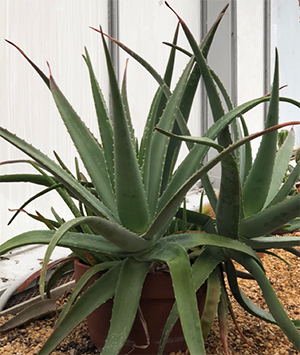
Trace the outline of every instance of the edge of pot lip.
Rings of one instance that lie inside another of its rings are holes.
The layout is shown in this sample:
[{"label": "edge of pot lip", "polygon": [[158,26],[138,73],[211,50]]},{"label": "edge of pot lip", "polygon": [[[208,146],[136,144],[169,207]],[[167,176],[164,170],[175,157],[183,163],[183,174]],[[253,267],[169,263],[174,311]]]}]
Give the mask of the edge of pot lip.
[{"label": "edge of pot lip", "polygon": [[[17,314],[25,308],[39,301],[40,301],[41,297],[39,295],[37,296],[32,298],[28,300],[14,306],[10,308],[4,310],[0,312],[0,316],[13,315]],[[57,298],[67,291],[68,291],[74,288],[75,282],[74,280],[62,285],[57,287],[50,291],[50,294],[51,298],[55,299]]]}]

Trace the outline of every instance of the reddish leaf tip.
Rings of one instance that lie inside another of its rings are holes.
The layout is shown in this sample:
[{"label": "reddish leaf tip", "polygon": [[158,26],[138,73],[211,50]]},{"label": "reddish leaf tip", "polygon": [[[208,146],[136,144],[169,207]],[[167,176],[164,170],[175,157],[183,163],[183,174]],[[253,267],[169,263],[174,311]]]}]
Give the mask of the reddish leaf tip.
[{"label": "reddish leaf tip", "polygon": [[48,61],[46,61],[47,67],[48,65],[49,73],[49,77],[52,78],[53,78],[50,65]]},{"label": "reddish leaf tip", "polygon": [[176,15],[180,23],[183,23],[184,22],[173,8],[169,5],[167,1],[165,1],[166,6]]}]

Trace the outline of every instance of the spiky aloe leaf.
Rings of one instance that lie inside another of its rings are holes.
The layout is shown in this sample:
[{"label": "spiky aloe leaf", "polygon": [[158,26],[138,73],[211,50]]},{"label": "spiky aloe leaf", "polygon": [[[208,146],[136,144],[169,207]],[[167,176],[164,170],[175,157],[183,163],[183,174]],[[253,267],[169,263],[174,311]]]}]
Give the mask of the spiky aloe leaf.
[{"label": "spiky aloe leaf", "polygon": [[[169,138],[165,136],[162,140],[162,135],[158,132],[154,132],[152,136],[149,159],[150,157],[149,168],[149,177],[146,179],[149,183],[146,188],[151,216],[155,215],[158,203],[161,187],[164,168],[165,155],[166,155],[168,147]],[[172,130],[177,112],[179,111],[179,104],[182,98],[182,95],[186,86],[188,77],[193,64],[191,61],[184,71],[171,96],[160,120],[158,124],[158,127],[165,130]]]},{"label": "spiky aloe leaf", "polygon": [[145,278],[150,266],[150,262],[141,263],[129,258],[123,262],[115,292],[112,314],[109,331],[103,348],[101,354],[105,355],[118,354],[126,340],[129,334],[136,316],[138,308],[143,285]]},{"label": "spiky aloe leaf", "polygon": [[[67,232],[57,243],[58,246],[65,247],[79,251],[82,250],[92,253],[94,252],[100,255],[109,255],[115,257],[125,257],[133,254],[130,252],[126,252],[111,243],[100,235],[93,235],[84,233],[72,232]],[[12,238],[1,245],[0,250],[0,256],[16,248],[28,245],[37,244],[48,245],[51,241],[55,232],[54,230],[36,230],[32,231],[26,232]]]},{"label": "spiky aloe leaf", "polygon": [[299,161],[292,171],[287,179],[281,187],[277,194],[269,204],[268,207],[272,205],[274,205],[282,201],[287,197],[294,186],[295,183],[298,179],[300,175],[300,161]]},{"label": "spiky aloe leaf", "polygon": [[41,69],[28,57],[22,49],[12,42],[6,39],[6,42],[15,47],[24,57],[31,65],[36,71],[40,76],[44,82],[47,86],[49,89],[50,87],[49,78],[45,75]]},{"label": "spiky aloe leaf", "polygon": [[225,355],[229,355],[231,354],[229,350],[228,343],[228,302],[225,289],[223,289],[221,293],[219,305],[218,303],[218,320],[220,333],[220,337],[225,354]]},{"label": "spiky aloe leaf", "polygon": [[112,220],[118,221],[118,217],[106,206],[97,198],[94,196],[83,186],[75,179],[49,158],[38,150],[26,142],[2,127],[0,127],[0,136],[22,151],[27,155],[33,159],[41,166],[46,170],[54,175],[57,180],[63,183],[65,187],[69,190],[71,194],[81,201],[97,215],[103,215]]},{"label": "spiky aloe leaf", "polygon": [[[273,169],[276,151],[277,141],[277,132],[275,131],[267,136],[263,137],[257,154],[254,162],[243,187],[243,204],[245,216],[250,216],[260,211],[264,205],[269,192],[269,187],[272,181]],[[278,54],[276,50],[276,56],[273,83],[268,115],[265,127],[268,128],[277,124],[278,124],[279,96],[279,79],[278,58]]]},{"label": "spiky aloe leaf", "polygon": [[272,248],[281,249],[290,248],[294,246],[300,246],[300,237],[295,236],[275,236],[269,235],[269,236],[249,238],[248,239],[244,241],[252,248],[256,250],[259,249],[268,249]]},{"label": "spiky aloe leaf", "polygon": [[124,226],[136,232],[142,232],[149,226],[150,217],[147,198],[137,160],[135,150],[132,144],[131,135],[124,110],[123,104],[116,77],[106,43],[102,34],[103,45],[107,64],[111,91],[113,118],[114,140],[115,177],[116,195],[116,202],[119,216]]},{"label": "spiky aloe leaf", "polygon": [[[67,315],[57,326],[40,351],[40,354],[46,355],[50,354],[63,339],[71,332],[73,328],[83,320],[91,313],[109,299],[111,299],[114,295],[121,267],[121,262],[109,270],[99,279],[94,282],[81,296],[70,310]],[[83,278],[87,279],[88,275],[83,275]],[[99,293],[99,289],[101,289],[101,293]]]},{"label": "spiky aloe leaf", "polygon": [[149,170],[151,149],[150,150],[152,137],[160,102],[161,102],[161,98],[163,94],[163,87],[160,87],[157,91],[155,95],[151,104],[150,110],[147,118],[146,123],[141,141],[139,155],[139,165],[142,172],[143,177],[145,186],[149,185],[149,178],[151,178]]},{"label": "spiky aloe leaf", "polygon": [[240,183],[239,172],[235,157],[233,154],[231,154],[221,161],[221,177],[220,190],[217,204],[216,215],[216,221],[218,233],[229,238],[238,239],[239,229],[240,206],[241,196],[241,188]]},{"label": "spiky aloe leaf", "polygon": [[123,77],[121,88],[121,96],[124,108],[124,111],[126,118],[128,126],[132,141],[133,146],[135,146],[136,139],[135,137],[134,128],[132,124],[128,99],[127,88],[127,74],[128,62],[128,58],[126,61]]},{"label": "spiky aloe leaf", "polygon": [[299,216],[300,194],[298,194],[281,202],[271,206],[249,217],[245,218],[240,221],[240,233],[243,237],[247,238],[251,238],[260,236],[265,235],[271,233],[295,218]]},{"label": "spiky aloe leaf", "polygon": [[50,89],[58,109],[71,137],[74,144],[81,157],[82,160],[92,180],[94,186],[97,191],[99,196],[105,205],[115,213],[117,213],[115,205],[115,197],[112,188],[111,182],[108,173],[105,159],[103,151],[100,145],[90,132],[86,126],[76,113],[57,86],[51,74],[50,75]]},{"label": "spiky aloe leaf", "polygon": [[113,132],[111,123],[108,112],[103,95],[98,82],[95,76],[93,68],[89,54],[85,47],[85,56],[83,56],[88,68],[90,77],[91,86],[98,122],[99,131],[101,138],[102,145],[106,163],[110,178],[111,184],[114,189],[114,173],[113,140]]},{"label": "spiky aloe leaf", "polygon": [[[194,173],[190,177],[186,182],[181,185],[177,191],[173,191],[173,193],[170,199],[160,211],[157,216],[153,223],[149,229],[144,235],[144,239],[149,239],[153,241],[158,239],[162,237],[161,232],[165,230],[171,221],[174,216],[174,212],[179,208],[179,205],[184,197],[192,186],[205,174],[223,159],[230,154],[236,149],[247,142],[262,135],[267,134],[288,125],[300,124],[298,121],[292,121],[294,122],[285,123],[275,126],[269,128],[263,131],[252,134],[234,143],[225,149],[214,158]],[[184,139],[190,140],[194,140],[195,144],[200,138],[188,137],[184,137]]]},{"label": "spiky aloe leaf", "polygon": [[201,318],[201,323],[203,338],[206,339],[212,327],[215,316],[220,298],[221,292],[220,281],[218,275],[216,271],[215,271],[210,274],[207,280],[207,290],[204,309]]},{"label": "spiky aloe leaf", "polygon": [[149,261],[154,259],[165,261],[169,267],[172,280],[175,297],[184,337],[191,355],[205,354],[204,344],[201,327],[195,291],[195,287],[190,263],[188,255],[185,249],[178,244],[172,243],[168,243],[168,248],[156,248],[154,252],[150,252],[151,256],[143,255],[146,261],[149,257]]},{"label": "spiky aloe leaf", "polygon": [[[167,6],[174,12],[178,19],[185,33],[187,39],[192,49],[197,63],[201,72],[203,80],[211,107],[213,118],[215,122],[221,118],[224,114],[224,110],[217,91],[215,84],[205,60],[204,56],[199,48],[197,43],[191,32],[186,24],[180,16],[166,3]],[[225,128],[220,134],[218,138],[220,144],[226,147],[231,143],[231,139],[229,133],[228,128]]]},{"label": "spiky aloe leaf", "polygon": [[[192,265],[195,286],[195,290],[197,290],[201,287],[212,272],[216,268],[218,264],[222,262],[224,257],[222,253],[220,248],[210,247],[210,246],[204,248],[201,253]],[[158,355],[162,355],[169,336],[175,324],[179,317],[178,309],[176,302],[175,302],[167,320],[163,331],[158,350]]]},{"label": "spiky aloe leaf", "polygon": [[295,135],[293,127],[290,131],[283,144],[278,151],[276,155],[274,164],[273,175],[270,186],[268,195],[266,199],[265,206],[269,204],[277,194],[279,190],[284,179],[288,164],[289,164],[293,148],[294,147]]},{"label": "spiky aloe leaf", "polygon": [[13,221],[24,208],[30,203],[40,197],[62,186],[61,184],[54,184],[54,185],[45,189],[34,195],[29,199],[22,204],[17,210],[14,214],[12,218],[9,220],[8,225],[10,225]]},{"label": "spiky aloe leaf", "polygon": [[[177,191],[190,177],[194,173],[199,169],[209,148],[196,144],[183,161],[178,168],[172,177],[172,179],[168,185],[166,189],[162,195],[159,202],[159,211],[163,208],[169,199],[173,197],[175,191]],[[202,138],[208,138],[212,140],[216,139],[220,133],[227,126],[238,116],[245,113],[254,107],[270,99],[264,96],[263,98],[255,99],[241,105],[227,113],[220,119],[211,126],[207,131]],[[187,136],[182,137],[174,134],[169,136],[178,139],[183,139],[187,141],[194,141]]]},{"label": "spiky aloe leaf", "polygon": [[[43,294],[44,282],[46,275],[46,267],[50,259],[50,257],[55,247],[58,243],[63,237],[70,229],[80,225],[89,225],[97,234],[97,232],[102,236],[117,246],[125,251],[132,252],[138,252],[148,248],[150,243],[146,241],[130,231],[126,229],[122,226],[118,224],[112,222],[106,219],[99,217],[92,216],[92,217],[86,216],[88,217],[80,217],[73,220],[67,222],[62,225],[55,233],[49,244],[44,257],[43,270],[41,278],[40,289],[41,296]],[[93,239],[96,239],[95,234]]]},{"label": "spiky aloe leaf", "polygon": [[[250,143],[248,143],[236,150],[235,154],[237,158],[237,162],[239,166],[241,183],[243,184],[245,179],[249,172],[252,165],[252,156],[251,147]],[[249,135],[248,129],[246,125],[245,120],[241,114],[240,117],[235,119],[232,123],[232,126],[234,134],[234,141],[238,140],[245,136]],[[210,70],[211,74],[219,89],[224,99],[228,109],[230,112],[234,108],[230,98],[222,82],[213,70]]]}]

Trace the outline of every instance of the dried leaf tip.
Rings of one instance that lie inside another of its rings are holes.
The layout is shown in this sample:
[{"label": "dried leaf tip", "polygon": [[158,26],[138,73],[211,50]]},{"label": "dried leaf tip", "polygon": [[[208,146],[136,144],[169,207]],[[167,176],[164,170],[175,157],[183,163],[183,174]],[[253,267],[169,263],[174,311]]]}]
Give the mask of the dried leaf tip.
[{"label": "dried leaf tip", "polygon": [[180,23],[184,23],[184,21],[182,19],[173,8],[169,5],[167,1],[165,3],[168,8],[176,15]]},{"label": "dried leaf tip", "polygon": [[49,70],[49,79],[53,79],[53,75],[52,74],[50,65],[48,61],[46,63]]}]

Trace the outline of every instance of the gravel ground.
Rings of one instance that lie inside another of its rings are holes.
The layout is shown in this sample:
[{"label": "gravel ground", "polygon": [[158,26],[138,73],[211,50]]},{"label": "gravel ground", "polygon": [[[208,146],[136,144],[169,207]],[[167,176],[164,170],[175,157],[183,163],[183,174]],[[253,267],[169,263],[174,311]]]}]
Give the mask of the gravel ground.
[{"label": "gravel ground", "polygon": [[[290,343],[278,327],[259,320],[248,314],[238,305],[233,300],[233,307],[238,323],[250,345],[246,344],[237,331],[229,316],[229,332],[228,341],[230,350],[232,355],[293,355],[300,354]],[[291,318],[295,319],[300,317],[300,270],[299,259],[292,255],[281,250],[278,254],[290,263],[290,268],[284,263],[274,256],[266,255],[263,259],[267,275],[284,307]],[[41,346],[49,335],[55,323],[55,318],[48,318],[43,320],[37,320],[14,331],[11,331],[4,334],[0,334],[0,355],[23,355],[28,354],[32,355],[37,354]],[[91,355],[100,353],[90,342],[85,322],[82,322],[71,334],[52,354],[55,355]],[[218,326],[216,321],[206,342],[206,349],[207,355],[213,355],[224,354],[218,332]],[[260,291],[253,280],[242,280],[240,285],[244,292],[250,297],[252,301],[264,308],[266,307]],[[171,355],[188,355],[188,351],[182,352],[180,351]],[[0,321],[1,326],[9,317],[1,317]]]}]

